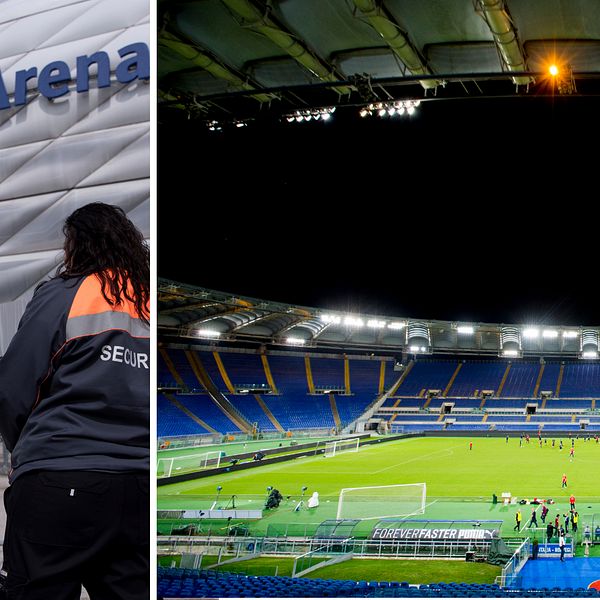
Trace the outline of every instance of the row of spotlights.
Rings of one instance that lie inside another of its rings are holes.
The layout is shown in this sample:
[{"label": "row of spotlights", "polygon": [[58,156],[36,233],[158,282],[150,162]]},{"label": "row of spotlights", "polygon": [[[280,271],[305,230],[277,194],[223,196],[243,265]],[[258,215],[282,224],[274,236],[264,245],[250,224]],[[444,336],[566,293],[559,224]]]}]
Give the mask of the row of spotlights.
[{"label": "row of spotlights", "polygon": [[[199,337],[217,339],[221,336],[220,332],[209,329],[200,329],[196,331]],[[286,340],[287,344],[299,346],[305,345],[306,341],[305,339],[294,337],[288,337]],[[597,351],[586,351],[582,353],[582,358],[587,359],[597,359],[599,355]],[[409,351],[415,353],[424,353],[428,351],[428,348],[421,346],[415,346],[413,345],[409,347]],[[514,349],[506,349],[501,353],[506,357],[518,357],[520,353]],[[370,320],[367,325],[371,327],[384,327],[386,322]],[[340,323],[342,318],[325,315],[321,318],[330,322]],[[387,328],[402,328],[406,324],[400,323],[388,323]],[[563,332],[563,336],[568,337],[575,337],[577,332],[570,331],[568,332]],[[353,317],[349,317],[356,325],[356,321],[362,321]],[[565,334],[572,334],[568,336]],[[346,324],[350,324],[348,321]]]},{"label": "row of spotlights", "polygon": [[[515,358],[520,356],[519,350],[513,349],[506,349],[502,351],[502,356],[511,358]],[[585,351],[581,354],[581,358],[586,359],[597,359],[599,355],[598,351]]]},{"label": "row of spotlights", "polygon": [[[209,131],[222,131],[223,127],[221,122],[214,120],[212,120],[206,123]],[[248,125],[247,121],[237,120],[230,123],[237,128],[245,127]]]},{"label": "row of spotlights", "polygon": [[[557,339],[561,334],[564,339],[572,339],[578,337],[579,333],[577,331],[569,330],[560,332],[556,330],[545,330],[541,331],[535,328],[525,328],[522,332],[524,338],[531,339],[537,338],[541,335],[544,339]],[[473,334],[475,331],[474,327],[470,326],[457,326],[457,332],[463,334]]]},{"label": "row of spotlights", "polygon": [[399,101],[383,103],[373,103],[361,109],[359,113],[361,117],[371,116],[376,113],[379,117],[401,115],[411,115],[415,113],[416,108],[420,106],[420,100],[406,100],[404,101]]},{"label": "row of spotlights", "polygon": [[[523,331],[523,336],[528,339],[534,339],[538,338],[541,334],[543,338],[548,339],[555,339],[559,336],[559,332],[555,330],[543,330],[541,333],[540,330],[535,328],[528,328]],[[563,331],[562,334],[563,338],[572,339],[578,337],[578,332],[572,330],[570,331]]]},{"label": "row of spotlights", "polygon": [[[406,114],[411,116],[420,104],[420,100],[405,100],[401,101],[372,103],[360,110],[360,116],[364,117],[376,114],[380,117]],[[298,122],[308,122],[314,119],[316,121],[328,121],[332,116],[336,109],[335,107],[326,107],[324,108],[297,110],[282,117],[289,123]],[[222,123],[216,120],[211,120],[206,123],[209,131],[222,131],[223,127]],[[231,124],[237,128],[241,128],[247,126],[248,122],[240,120]]]},{"label": "row of spotlights", "polygon": [[297,122],[307,122],[313,120],[317,120],[328,121],[335,111],[335,107],[329,107],[325,108],[301,110],[296,110],[295,112],[285,115],[284,117],[288,123]]},{"label": "row of spotlights", "polygon": [[[338,325],[341,324],[352,327],[361,327],[365,326],[365,322],[361,317],[347,316],[343,317],[339,315],[326,315],[321,315],[320,319],[325,323]],[[404,328],[406,324],[403,322],[393,322],[387,323],[386,321],[374,319],[369,319],[366,323],[367,327],[375,329],[389,328],[390,329],[400,329]]]},{"label": "row of spotlights", "polygon": [[[320,317],[323,322],[336,325],[343,324],[347,326],[360,327],[365,326],[365,321],[359,317],[350,316],[330,315],[325,314]],[[559,335],[558,330],[545,330],[541,331],[533,328],[527,328],[522,331],[524,337],[529,339],[539,337],[540,333],[544,339],[556,339]],[[388,322],[375,319],[370,319],[366,322],[366,326],[372,328],[380,328],[401,329],[406,326],[406,322]],[[458,334],[471,335],[475,333],[475,328],[470,325],[459,325],[456,329]],[[562,332],[562,338],[571,339],[578,337],[578,331],[568,330]]]}]

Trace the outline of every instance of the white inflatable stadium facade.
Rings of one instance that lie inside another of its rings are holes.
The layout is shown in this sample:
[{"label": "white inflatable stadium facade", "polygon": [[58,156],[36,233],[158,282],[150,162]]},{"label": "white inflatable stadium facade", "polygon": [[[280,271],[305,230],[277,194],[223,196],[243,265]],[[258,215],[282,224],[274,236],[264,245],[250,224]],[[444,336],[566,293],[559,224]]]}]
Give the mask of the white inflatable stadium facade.
[{"label": "white inflatable stadium facade", "polygon": [[121,206],[148,239],[150,234],[150,68],[149,49],[150,13],[149,0],[0,0],[0,356],[4,353],[37,283],[53,273],[60,259],[63,221],[74,209],[90,202],[101,201]]}]

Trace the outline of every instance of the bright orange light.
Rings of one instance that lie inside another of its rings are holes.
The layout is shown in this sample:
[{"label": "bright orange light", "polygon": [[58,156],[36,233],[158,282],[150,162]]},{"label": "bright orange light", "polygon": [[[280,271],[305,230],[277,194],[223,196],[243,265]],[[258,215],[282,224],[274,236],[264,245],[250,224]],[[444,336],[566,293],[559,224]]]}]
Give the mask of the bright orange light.
[{"label": "bright orange light", "polygon": [[557,66],[553,64],[549,68],[550,75],[554,76],[558,75],[558,73],[559,71]]}]

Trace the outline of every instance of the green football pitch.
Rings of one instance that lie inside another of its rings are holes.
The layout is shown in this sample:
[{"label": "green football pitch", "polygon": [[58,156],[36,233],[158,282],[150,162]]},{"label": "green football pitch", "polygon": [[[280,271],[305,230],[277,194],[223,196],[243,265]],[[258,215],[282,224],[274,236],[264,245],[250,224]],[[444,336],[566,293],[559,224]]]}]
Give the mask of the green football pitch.
[{"label": "green football pitch", "polygon": [[[426,482],[427,494],[424,513],[412,518],[459,520],[465,519],[502,521],[502,535],[511,535],[515,522],[515,513],[519,507],[523,514],[523,526],[527,525],[533,506],[514,504],[506,506],[499,502],[503,492],[509,492],[519,500],[536,498],[553,499],[555,504],[550,507],[550,515],[562,514],[569,509],[568,499],[571,493],[576,496],[576,507],[581,516],[580,525],[585,523],[585,516],[600,512],[600,484],[596,475],[600,452],[600,444],[580,439],[575,440],[575,458],[569,456],[570,440],[563,438],[564,447],[560,451],[558,437],[554,447],[550,438],[540,447],[536,437],[521,446],[519,436],[511,436],[507,443],[505,438],[412,438],[363,446],[356,452],[343,453],[329,458],[319,455],[238,471],[232,468],[230,472],[158,488],[157,509],[190,509],[223,508],[254,509],[264,507],[268,487],[277,488],[285,498],[278,508],[264,511],[262,520],[248,523],[257,534],[276,524],[280,529],[289,524],[317,524],[336,517],[340,489]],[[295,510],[300,499],[306,500],[315,491],[319,492],[320,504],[317,508]],[[369,515],[373,519],[381,515],[381,508],[374,504]],[[363,519],[369,510],[367,501],[359,509]],[[562,474],[567,474],[568,488],[561,487]],[[492,494],[498,495],[499,503],[492,504]]]}]

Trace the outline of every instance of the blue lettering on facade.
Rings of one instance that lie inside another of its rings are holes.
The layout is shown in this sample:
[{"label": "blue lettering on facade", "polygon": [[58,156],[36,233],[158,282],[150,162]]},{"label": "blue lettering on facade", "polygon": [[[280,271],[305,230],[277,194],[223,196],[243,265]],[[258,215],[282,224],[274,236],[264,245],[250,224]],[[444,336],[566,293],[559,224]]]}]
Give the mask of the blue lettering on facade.
[{"label": "blue lettering on facade", "polygon": [[69,92],[68,85],[71,79],[69,67],[64,61],[54,61],[43,68],[40,72],[38,79],[38,88],[41,94],[50,99],[62,96]]},{"label": "blue lettering on facade", "polygon": [[[49,99],[57,98],[63,96],[69,92],[69,84],[73,81],[67,62],[57,60],[46,65],[40,71],[35,67],[18,71],[14,74],[14,98],[12,103],[0,70],[0,110],[26,104],[27,98],[27,82],[32,79],[37,79],[37,88],[40,94]],[[123,60],[115,67],[116,80],[120,83],[129,83],[137,79],[146,80],[150,77],[149,47],[144,43],[132,43],[118,50],[119,57]],[[76,57],[75,90],[79,93],[90,91],[90,67],[95,64],[97,69],[96,86],[100,88],[110,87],[110,59],[108,53],[101,50],[90,55],[84,55]]]}]

